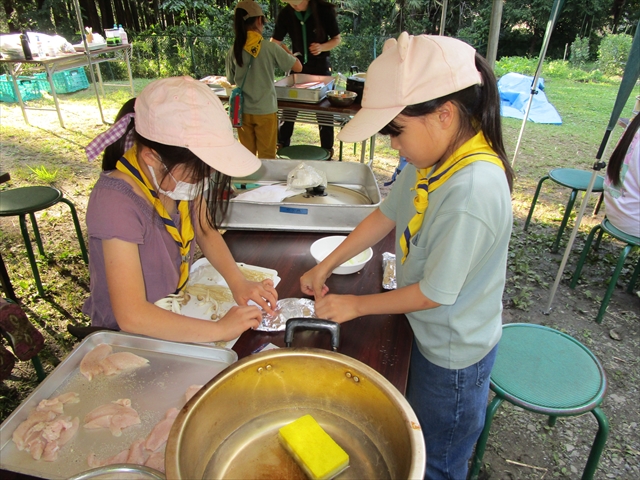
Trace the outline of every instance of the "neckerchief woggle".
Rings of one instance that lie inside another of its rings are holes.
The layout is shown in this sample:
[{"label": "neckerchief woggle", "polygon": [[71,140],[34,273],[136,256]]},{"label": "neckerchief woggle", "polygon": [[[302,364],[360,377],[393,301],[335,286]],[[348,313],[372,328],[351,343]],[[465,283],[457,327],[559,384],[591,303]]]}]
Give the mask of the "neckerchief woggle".
[{"label": "neckerchief woggle", "polygon": [[141,172],[137,157],[137,148],[135,145],[125,153],[116,164],[116,169],[130,176],[143,191],[146,198],[150,201],[161,218],[166,229],[179,247],[182,260],[179,271],[180,275],[178,285],[175,293],[179,292],[183,289],[187,282],[189,277],[189,259],[192,239],[194,239],[195,233],[193,228],[189,206],[189,201],[176,201],[181,221],[181,229],[179,230],[164,206],[157,193],[148,180]]},{"label": "neckerchief woggle", "polygon": [[306,64],[308,59],[308,50],[307,39],[306,20],[310,17],[311,13],[308,8],[304,13],[296,11],[294,11],[295,15],[301,23],[301,27],[303,46],[304,63]]},{"label": "neckerchief woggle", "polygon": [[261,49],[261,44],[263,40],[262,34],[252,30],[248,30],[247,33],[247,39],[243,48],[246,51],[256,59]]},{"label": "neckerchief woggle", "polygon": [[447,160],[428,176],[429,168],[420,169],[416,170],[416,179],[414,203],[416,213],[409,222],[399,241],[403,256],[400,263],[404,264],[410,249],[410,240],[418,231],[421,227],[424,219],[424,214],[428,206],[428,195],[442,185],[456,172],[474,162],[483,161],[495,164],[504,170],[504,166],[502,162],[487,142],[482,132],[479,132],[455,151]]}]

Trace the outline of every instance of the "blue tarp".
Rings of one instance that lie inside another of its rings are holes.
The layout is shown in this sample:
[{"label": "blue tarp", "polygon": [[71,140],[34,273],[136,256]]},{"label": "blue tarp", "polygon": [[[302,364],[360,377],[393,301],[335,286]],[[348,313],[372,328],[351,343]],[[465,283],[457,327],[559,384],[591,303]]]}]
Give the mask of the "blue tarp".
[{"label": "blue tarp", "polygon": [[[500,78],[498,85],[501,101],[501,116],[523,119],[526,112],[527,104],[530,97],[531,88],[534,78],[516,73],[508,73]],[[538,93],[532,97],[532,105],[527,119],[536,123],[558,124],[562,124],[562,120],[553,105],[549,103],[544,91],[544,80],[538,77]]]}]

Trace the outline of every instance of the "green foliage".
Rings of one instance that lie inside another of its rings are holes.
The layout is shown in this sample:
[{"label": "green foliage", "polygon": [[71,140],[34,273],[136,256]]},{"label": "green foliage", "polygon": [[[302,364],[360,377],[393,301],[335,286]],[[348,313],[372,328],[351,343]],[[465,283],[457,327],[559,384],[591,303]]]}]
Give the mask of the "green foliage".
[{"label": "green foliage", "polygon": [[535,75],[538,61],[537,58],[515,57],[504,57],[495,63],[495,73],[498,78],[510,72],[514,72],[531,76]]},{"label": "green foliage", "polygon": [[571,64],[577,67],[582,67],[589,59],[590,52],[589,51],[589,39],[576,36],[576,37],[570,48],[570,60]]},{"label": "green foliage", "polygon": [[599,67],[604,73],[612,75],[622,75],[631,49],[632,39],[631,35],[621,34],[609,35],[605,36],[600,44],[598,52],[598,61]]},{"label": "green foliage", "polygon": [[34,168],[28,167],[35,175],[38,180],[43,183],[52,184],[57,180],[58,176],[58,170],[53,171],[51,172],[47,170],[46,166],[42,165],[42,166]]}]

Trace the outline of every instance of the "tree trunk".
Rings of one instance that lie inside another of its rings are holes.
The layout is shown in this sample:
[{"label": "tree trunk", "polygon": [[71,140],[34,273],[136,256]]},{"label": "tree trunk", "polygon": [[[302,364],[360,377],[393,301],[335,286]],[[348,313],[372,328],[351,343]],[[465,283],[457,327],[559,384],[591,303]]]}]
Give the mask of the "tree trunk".
[{"label": "tree trunk", "polygon": [[8,23],[9,31],[15,33],[19,32],[18,26],[11,19],[13,18],[13,14],[15,10],[13,0],[2,0],[3,6]]},{"label": "tree trunk", "polygon": [[97,0],[99,5],[100,10],[102,19],[102,30],[104,30],[111,27],[110,20],[114,17],[113,12],[112,5],[110,0]]},{"label": "tree trunk", "polygon": [[97,11],[95,0],[79,0],[79,4],[81,8],[83,25],[85,27],[90,27],[97,32],[101,29],[101,23],[100,18]]}]

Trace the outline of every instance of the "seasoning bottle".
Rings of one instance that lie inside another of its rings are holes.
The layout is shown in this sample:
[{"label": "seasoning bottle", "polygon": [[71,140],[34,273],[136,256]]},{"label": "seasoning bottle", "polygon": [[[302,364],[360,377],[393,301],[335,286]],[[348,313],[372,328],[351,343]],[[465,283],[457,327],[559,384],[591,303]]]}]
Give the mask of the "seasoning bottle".
[{"label": "seasoning bottle", "polygon": [[21,44],[23,51],[25,59],[26,60],[33,60],[33,58],[31,50],[29,43],[28,36],[24,33],[20,35]]}]

